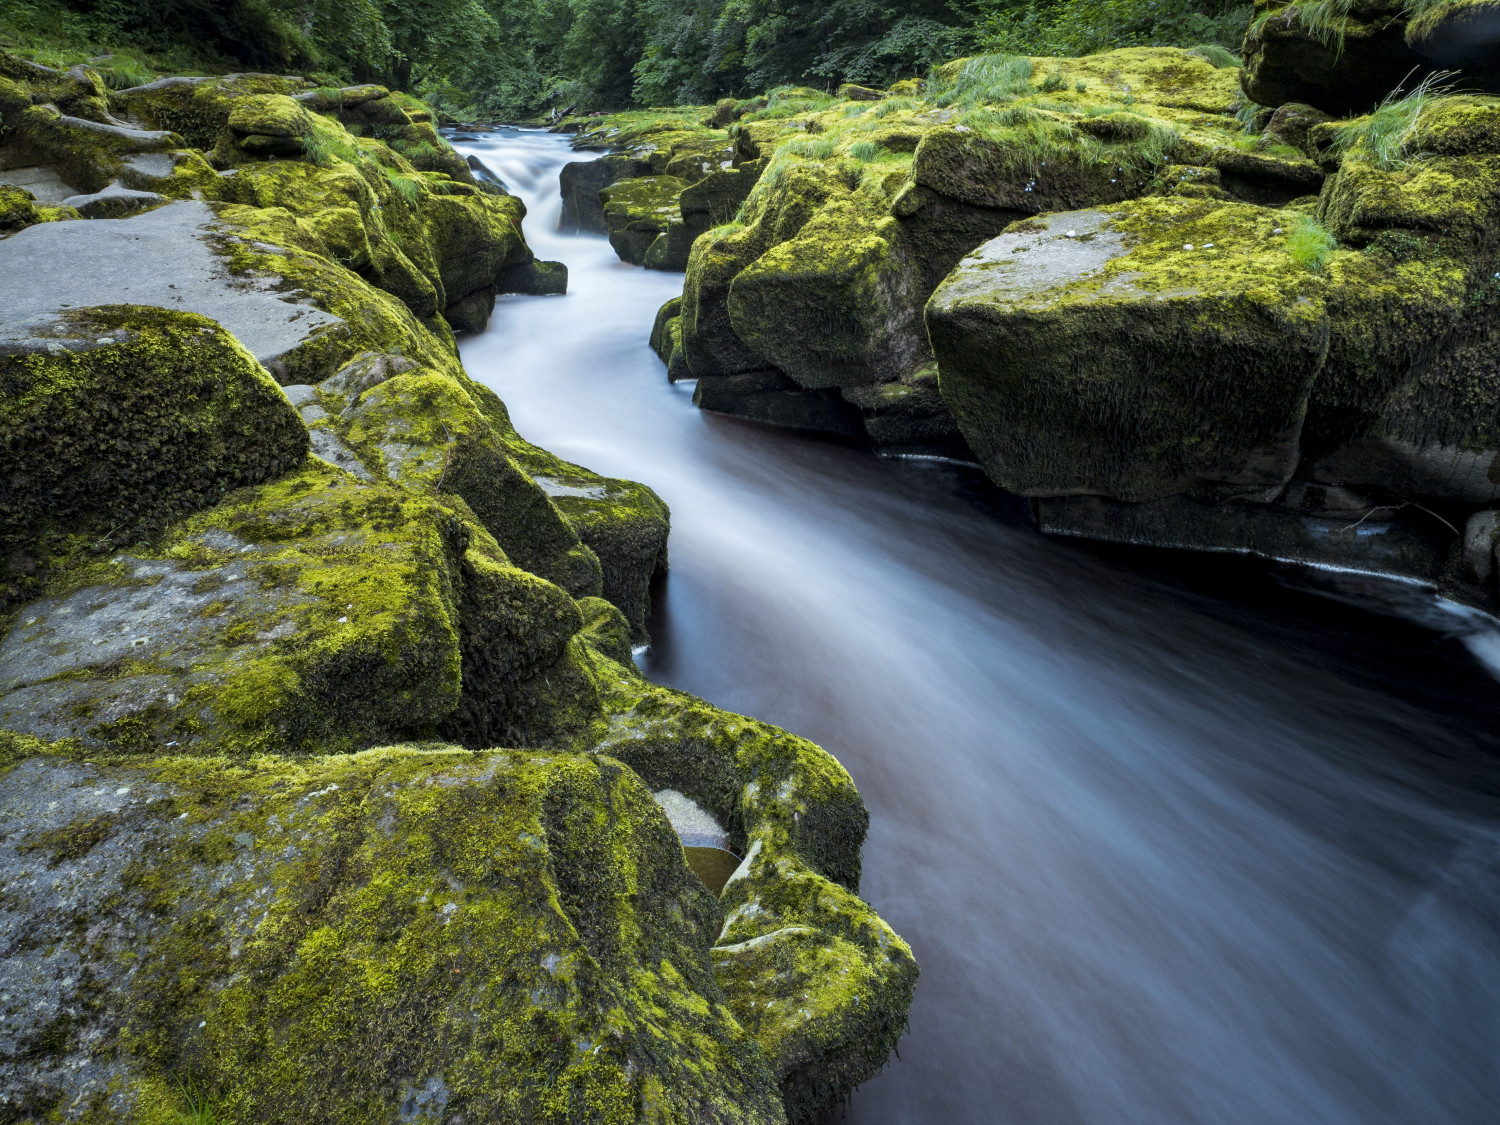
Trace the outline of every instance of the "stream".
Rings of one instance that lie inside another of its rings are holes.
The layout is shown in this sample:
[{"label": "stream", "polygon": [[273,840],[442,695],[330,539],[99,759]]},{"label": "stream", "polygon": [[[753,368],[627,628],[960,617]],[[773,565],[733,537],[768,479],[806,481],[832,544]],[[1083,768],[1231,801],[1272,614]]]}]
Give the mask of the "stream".
[{"label": "stream", "polygon": [[1495,635],[1410,589],[1241,559],[1110,548],[1038,535],[1023,506],[962,465],[904,461],[698,411],[646,344],[656,307],[680,292],[682,277],[621,265],[603,237],[558,235],[558,170],[575,155],[562,135],[506,129],[456,137],[527,202],[526,236],[538,256],[570,266],[567,297],[501,297],[488,331],[461,342],[466,369],[501,395],[526,438],[596,471],[649,483],[672,507],[671,574],[658,585],[642,669],[652,678],[782,726],[822,744],[848,767],[872,813],[861,893],[911,945],[923,972],[900,1053],[831,1120],[858,1123],[1118,1124],[1494,1123],[1500,1112],[1500,692],[1482,659],[1500,652]]}]

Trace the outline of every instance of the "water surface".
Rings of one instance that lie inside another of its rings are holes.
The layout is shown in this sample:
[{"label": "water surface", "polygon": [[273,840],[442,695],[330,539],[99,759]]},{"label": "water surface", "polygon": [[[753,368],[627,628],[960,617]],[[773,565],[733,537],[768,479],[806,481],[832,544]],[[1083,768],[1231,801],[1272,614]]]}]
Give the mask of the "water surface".
[{"label": "water surface", "polygon": [[557,170],[573,157],[561,136],[508,130],[457,143],[489,164],[531,207],[525,230],[535,251],[571,267],[568,297],[500,299],[490,330],[462,345],[468,371],[500,393],[527,438],[598,471],[648,482],[672,507],[671,576],[658,588],[644,668],[655,679],[790,728],[836,753],[857,781],[872,813],[862,893],[911,944],[923,971],[908,1033],[895,1060],[835,1120],[876,1123],[1389,1123],[1393,1125],[1500,1121],[1500,715],[1495,683],[1458,638],[1359,608],[1387,594],[1344,586],[1340,601],[1307,591],[1334,581],[1249,562],[1107,549],[1038,536],[1020,506],[962,467],[882,460],[861,451],[697,412],[688,386],[671,387],[646,341],[656,307],[680,291],[681,277],[620,265],[603,238],[557,236]]}]

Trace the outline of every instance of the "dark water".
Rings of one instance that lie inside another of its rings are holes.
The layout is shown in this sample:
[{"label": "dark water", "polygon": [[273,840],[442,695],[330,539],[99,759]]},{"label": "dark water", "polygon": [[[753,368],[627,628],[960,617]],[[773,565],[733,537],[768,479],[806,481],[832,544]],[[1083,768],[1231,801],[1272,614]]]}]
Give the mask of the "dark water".
[{"label": "dark water", "polygon": [[[463,345],[468,370],[502,394],[526,437],[597,470],[649,482],[673,508],[672,575],[660,588],[645,669],[655,678],[806,734],[840,757],[858,782],[873,815],[862,892],[913,946],[923,973],[901,1057],[858,1092],[844,1120],[873,1123],[1487,1123],[1500,1118],[1500,690],[1479,659],[1500,652],[1495,635],[1409,591],[1360,590],[1338,576],[1288,576],[1256,563],[1114,551],[1040,537],[1025,524],[1024,510],[963,468],[890,460],[697,412],[645,345],[655,307],[678,292],[681,278],[620,265],[603,239],[555,236],[557,171],[570,156],[561,137],[512,131],[458,144],[488,162],[531,205],[527,238],[542,257],[565,259],[573,274],[567,298],[503,298],[489,332]],[[1357,607],[1394,596],[1407,619]]]}]

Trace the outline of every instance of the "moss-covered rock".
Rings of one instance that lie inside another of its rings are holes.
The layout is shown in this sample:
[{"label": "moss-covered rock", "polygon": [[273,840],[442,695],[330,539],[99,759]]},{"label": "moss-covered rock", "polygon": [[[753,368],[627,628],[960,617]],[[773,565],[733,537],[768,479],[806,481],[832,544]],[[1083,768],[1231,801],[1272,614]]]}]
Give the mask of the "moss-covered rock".
[{"label": "moss-covered rock", "polygon": [[219,325],[199,315],[142,307],[122,306],[79,310],[38,331],[28,346],[0,357],[0,556],[3,560],[7,602],[34,589],[50,558],[92,545],[105,550],[141,539],[175,518],[211,504],[231,489],[273,478],[301,463],[307,449],[307,433],[280,391],[254,359]]},{"label": "moss-covered rock", "polygon": [[688,183],[676,177],[663,175],[618,181],[602,189],[599,193],[611,243],[622,260],[635,264],[645,264],[648,250],[673,222],[681,223],[682,216],[676,200]]},{"label": "moss-covered rock", "polygon": [[590,734],[590,695],[582,691],[567,709],[537,698],[533,680],[572,667],[566,644],[580,623],[576,608],[562,590],[510,565],[493,541],[441,505],[385,486],[368,485],[315,461],[300,473],[229,495],[213,508],[173,525],[150,545],[99,562],[83,557],[51,579],[49,598],[30,604],[0,647],[0,663],[6,670],[0,724],[8,729],[139,753],[173,744],[201,753],[246,749],[292,751],[356,749],[396,738],[444,730],[470,744],[569,743]]},{"label": "moss-covered rock", "polygon": [[33,754],[0,775],[0,865],[22,925],[7,929],[4,1014],[16,1050],[0,1062],[9,1109],[40,1120],[65,1109],[82,1122],[168,1122],[211,1113],[218,1120],[368,1122],[654,1122],[777,1123],[786,1121],[767,1059],[737,1019],[711,969],[708,950],[723,915],[688,869],[669,823],[635,774],[607,758],[403,746],[334,758],[231,761],[157,757],[126,765]]},{"label": "moss-covered rock", "polygon": [[602,696],[611,727],[598,749],[628,763],[653,789],[671,788],[692,798],[728,829],[733,846],[746,857],[720,896],[728,916],[712,952],[714,972],[736,1016],[770,1060],[791,1122],[814,1122],[881,1067],[903,1030],[918,971],[907,946],[858,897],[859,851],[868,817],[849,777],[836,761],[814,745],[754,720],[716,710],[682,694],[646,683],[631,669],[597,657]]},{"label": "moss-covered rock", "polygon": [[1097,494],[1143,501],[1193,489],[1216,495],[1274,495],[1288,481],[1299,457],[1298,439],[1311,387],[1327,355],[1329,332],[1320,277],[1294,261],[1276,227],[1291,227],[1293,217],[1245,205],[1203,200],[1160,199],[1121,204],[1117,209],[1066,213],[1022,223],[967,258],[933,296],[927,315],[944,395],[966,439],[992,477],[1011,491],[1032,495]]},{"label": "moss-covered rock", "polygon": [[651,488],[638,482],[602,476],[563,460],[525,441],[512,431],[506,440],[507,449],[572,527],[584,545],[598,558],[602,573],[602,595],[624,613],[635,641],[648,640],[645,625],[651,580],[668,570],[669,508]]},{"label": "moss-covered rock", "polygon": [[1405,10],[1400,0],[1362,0],[1337,6],[1269,0],[1257,0],[1255,18],[1244,41],[1244,93],[1256,104],[1276,107],[1289,102],[1308,103],[1335,115],[1368,112],[1405,80],[1431,69],[1433,65],[1408,46],[1405,37]]}]

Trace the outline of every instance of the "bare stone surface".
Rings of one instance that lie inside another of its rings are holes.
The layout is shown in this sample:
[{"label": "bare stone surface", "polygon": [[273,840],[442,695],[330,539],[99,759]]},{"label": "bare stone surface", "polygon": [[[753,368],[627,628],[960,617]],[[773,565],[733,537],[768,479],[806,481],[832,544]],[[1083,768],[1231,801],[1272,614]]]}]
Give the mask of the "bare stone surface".
[{"label": "bare stone surface", "polygon": [[207,239],[223,231],[207,204],[183,200],[128,219],[77,220],[38,224],[0,242],[0,350],[15,352],[46,346],[60,315],[69,309],[115,304],[137,304],[199,313],[221,323],[264,365],[292,351],[320,330],[341,324],[339,318],[273,290],[274,280],[233,277]]}]

